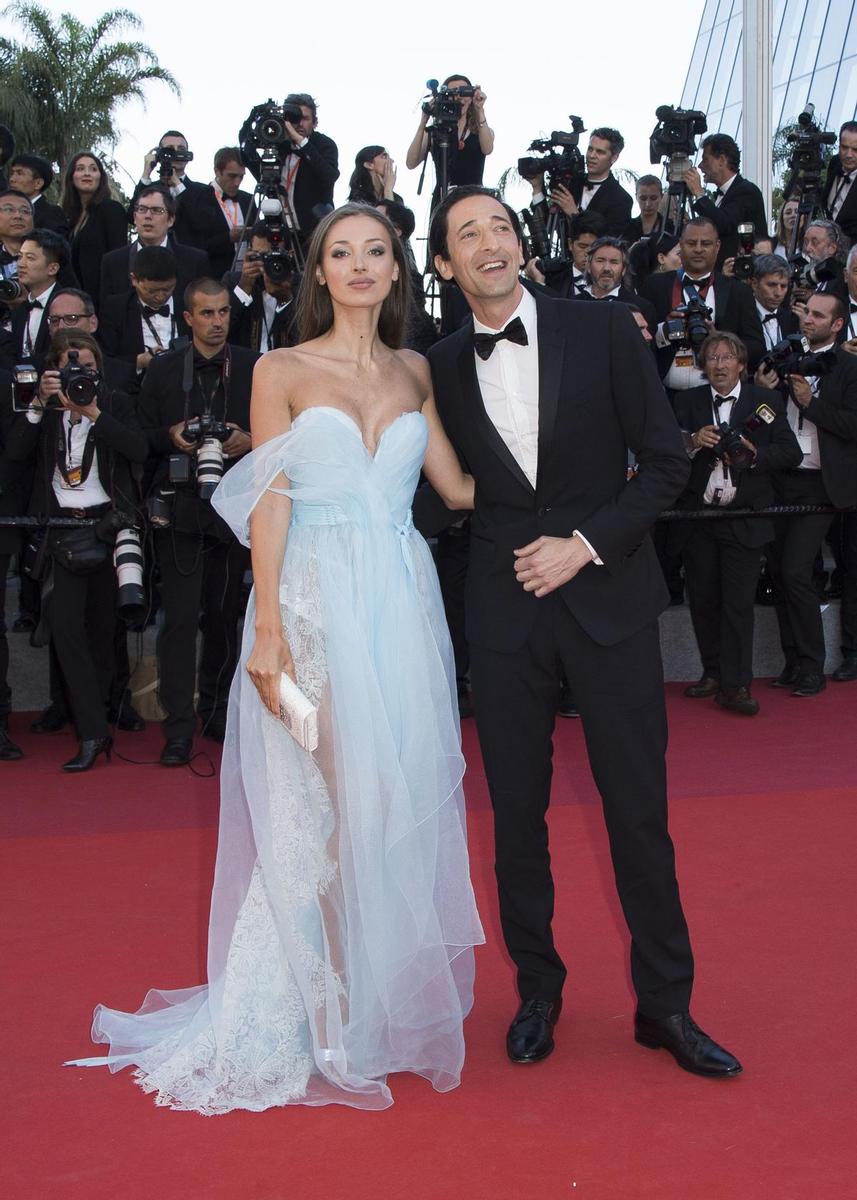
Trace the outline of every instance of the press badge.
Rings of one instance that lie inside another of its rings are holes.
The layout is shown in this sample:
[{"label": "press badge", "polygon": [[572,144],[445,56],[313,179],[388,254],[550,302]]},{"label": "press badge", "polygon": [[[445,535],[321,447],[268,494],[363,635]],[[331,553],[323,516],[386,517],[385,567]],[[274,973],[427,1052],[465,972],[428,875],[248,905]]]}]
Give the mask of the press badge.
[{"label": "press badge", "polygon": [[694,357],[692,351],[677,351],[674,360],[674,365],[681,368],[688,368],[694,366]]},{"label": "press badge", "polygon": [[796,436],[800,450],[804,456],[809,455],[812,451],[812,436],[806,431],[799,431]]}]

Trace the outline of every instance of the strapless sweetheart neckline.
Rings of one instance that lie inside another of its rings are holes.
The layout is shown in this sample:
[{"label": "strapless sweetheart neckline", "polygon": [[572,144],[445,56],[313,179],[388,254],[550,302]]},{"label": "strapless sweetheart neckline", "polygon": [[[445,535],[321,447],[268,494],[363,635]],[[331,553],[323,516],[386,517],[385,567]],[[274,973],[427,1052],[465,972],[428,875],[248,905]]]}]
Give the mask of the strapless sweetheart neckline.
[{"label": "strapless sweetheart neckline", "polygon": [[362,430],[354,418],[344,410],[332,405],[310,405],[299,413],[292,421],[293,427],[309,413],[316,411],[323,411],[338,414],[358,436],[368,457],[374,460],[376,458],[382,442],[389,430],[405,417],[420,416],[425,420],[421,410],[407,410],[392,419],[384,428],[378,436],[374,452],[370,450],[364,439]]}]

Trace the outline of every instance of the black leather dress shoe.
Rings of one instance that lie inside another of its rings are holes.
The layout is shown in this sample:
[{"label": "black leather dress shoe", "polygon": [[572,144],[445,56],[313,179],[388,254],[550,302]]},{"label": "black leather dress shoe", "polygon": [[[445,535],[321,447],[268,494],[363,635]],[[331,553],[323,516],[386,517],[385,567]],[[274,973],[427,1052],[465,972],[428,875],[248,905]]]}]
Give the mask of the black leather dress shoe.
[{"label": "black leather dress shoe", "polygon": [[457,683],[457,701],[460,720],[474,717],[474,708],[472,696],[469,686],[465,680],[459,680]]},{"label": "black leather dress shoe", "polygon": [[720,690],[720,684],[718,679],[709,675],[703,674],[699,681],[686,687],[683,694],[689,698],[706,698],[714,695]]},{"label": "black leather dress shoe", "polygon": [[731,689],[725,689],[718,691],[715,697],[715,703],[725,709],[746,716],[755,716],[759,711],[760,707],[759,703],[750,693],[749,689],[745,687]]},{"label": "black leather dress shoe", "polygon": [[225,721],[213,718],[204,724],[202,730],[203,736],[222,744],[225,739]]},{"label": "black leather dress shoe", "polygon": [[791,694],[794,696],[805,697],[815,696],[826,688],[826,679],[823,674],[815,672],[807,672],[800,675],[796,682]]},{"label": "black leather dress shoe", "polygon": [[174,767],[185,765],[190,761],[192,754],[192,739],[173,738],[166,741],[160,756],[160,765]]},{"label": "black leather dress shoe", "polygon": [[80,741],[78,754],[62,765],[62,769],[67,772],[78,773],[88,770],[92,767],[100,754],[105,753],[107,761],[110,761],[112,746],[112,739],[109,735],[95,739],[84,739]]},{"label": "black leather dress shoe", "polygon": [[140,732],[145,729],[145,722],[130,704],[124,704],[118,713],[112,709],[108,714],[108,723],[123,731]]},{"label": "black leather dress shoe", "polygon": [[515,1063],[533,1063],[546,1058],[554,1050],[553,1030],[562,1010],[562,998],[553,1001],[539,1000],[524,1001],[511,1024],[507,1036],[507,1050],[509,1058]]},{"label": "black leather dress shoe", "polygon": [[5,718],[0,719],[0,761],[10,761],[19,759],[23,757],[23,751],[8,735]]},{"label": "black leather dress shoe", "polygon": [[51,733],[60,731],[68,724],[68,717],[66,712],[54,704],[50,704],[30,726],[31,731],[38,733]]},{"label": "black leather dress shoe", "polygon": [[800,668],[796,665],[787,665],[776,679],[771,680],[770,686],[779,688],[790,689],[795,686],[800,676]]},{"label": "black leather dress shoe", "polygon": [[637,1043],[652,1049],[664,1048],[672,1054],[679,1066],[692,1073],[712,1077],[733,1077],[741,1073],[743,1069],[739,1061],[700,1029],[688,1013],[680,1013],[664,1018],[648,1018],[638,1012],[635,1016],[635,1039]]},{"label": "black leather dress shoe", "polygon": [[572,719],[579,718],[580,714],[576,707],[569,687],[567,683],[563,682],[560,688],[559,698],[556,712],[558,716],[568,719]]},{"label": "black leather dress shoe", "polygon": [[837,682],[847,682],[857,680],[857,653],[849,653],[844,656],[842,661],[832,674],[831,679]]}]

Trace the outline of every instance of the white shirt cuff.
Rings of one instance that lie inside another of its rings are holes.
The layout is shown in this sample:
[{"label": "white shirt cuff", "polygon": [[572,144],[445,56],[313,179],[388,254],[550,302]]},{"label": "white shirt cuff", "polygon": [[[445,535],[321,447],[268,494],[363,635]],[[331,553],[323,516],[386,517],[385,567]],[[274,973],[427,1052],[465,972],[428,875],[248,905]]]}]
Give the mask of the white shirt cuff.
[{"label": "white shirt cuff", "polygon": [[588,540],[579,530],[575,529],[573,532],[573,536],[580,538],[592,555],[594,564],[598,566],[603,566],[604,564],[598,555],[595,549]]},{"label": "white shirt cuff", "polygon": [[245,292],[240,286],[236,285],[233,290],[235,296],[238,298],[242,305],[246,307],[252,305],[252,297]]}]

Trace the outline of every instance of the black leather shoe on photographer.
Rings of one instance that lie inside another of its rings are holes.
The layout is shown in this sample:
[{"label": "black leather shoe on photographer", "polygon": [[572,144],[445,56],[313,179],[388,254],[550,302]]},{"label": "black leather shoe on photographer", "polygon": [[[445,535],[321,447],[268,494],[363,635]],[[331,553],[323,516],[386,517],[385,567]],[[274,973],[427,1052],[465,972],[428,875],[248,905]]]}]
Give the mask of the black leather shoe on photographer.
[{"label": "black leather shoe on photographer", "polygon": [[637,1043],[651,1049],[666,1049],[672,1054],[679,1066],[692,1073],[709,1077],[733,1077],[739,1075],[743,1069],[739,1061],[700,1029],[688,1013],[680,1013],[664,1018],[648,1018],[638,1012],[635,1016],[634,1036]]},{"label": "black leather shoe on photographer", "polygon": [[806,672],[799,676],[791,693],[793,696],[804,697],[809,697],[817,695],[826,688],[826,679],[823,674],[815,672]]},{"label": "black leather shoe on photographer", "polygon": [[0,718],[0,761],[10,761],[19,759],[23,757],[23,752],[19,746],[9,737],[7,729],[6,718]]},{"label": "black leather shoe on photographer", "polygon": [[718,691],[715,697],[715,703],[722,708],[746,716],[754,716],[759,712],[760,708],[759,702],[752,696],[746,687],[730,689],[725,689]]},{"label": "black leather shoe on photographer", "polygon": [[798,665],[789,665],[787,664],[779,676],[770,682],[770,686],[778,688],[791,689],[796,685],[800,676],[800,670]]},{"label": "black leather shoe on photographer", "polygon": [[193,744],[192,739],[173,738],[166,741],[159,759],[160,764],[169,767],[176,767],[188,764],[192,756]]},{"label": "black leather shoe on photographer", "polygon": [[843,659],[839,666],[834,670],[831,676],[831,680],[838,682],[848,682],[857,680],[857,653],[849,653],[844,655]]},{"label": "black leather shoe on photographer", "polygon": [[707,698],[716,694],[720,688],[719,680],[715,677],[704,674],[696,683],[692,684],[685,688],[683,694],[689,698]]},{"label": "black leather shoe on photographer", "polygon": [[50,704],[30,726],[31,732],[42,733],[51,733],[61,731],[68,723],[68,714],[56,704]]},{"label": "black leather shoe on photographer", "polygon": [[562,998],[553,1001],[541,1000],[526,1000],[521,1006],[511,1024],[507,1036],[507,1053],[512,1062],[525,1064],[537,1062],[547,1057],[554,1050],[553,1030],[562,1010]]}]

